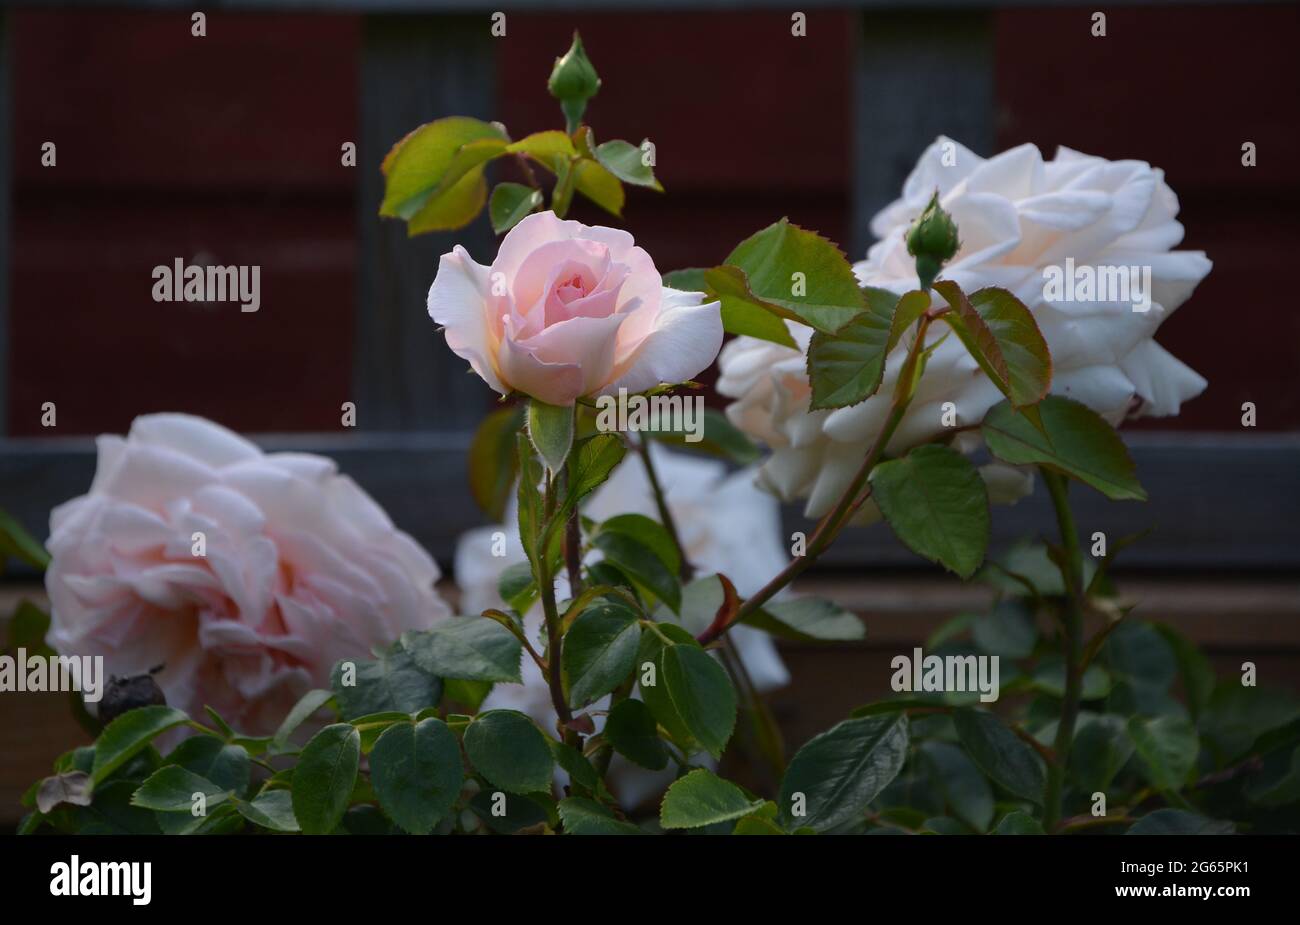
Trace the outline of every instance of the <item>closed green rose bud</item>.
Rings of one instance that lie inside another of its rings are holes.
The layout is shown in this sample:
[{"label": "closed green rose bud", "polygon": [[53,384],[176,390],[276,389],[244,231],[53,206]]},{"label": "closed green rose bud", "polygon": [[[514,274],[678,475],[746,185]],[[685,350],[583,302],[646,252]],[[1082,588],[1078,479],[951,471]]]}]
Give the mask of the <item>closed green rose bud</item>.
[{"label": "closed green rose bud", "polygon": [[928,289],[946,262],[954,256],[959,248],[957,228],[950,216],[939,204],[937,190],[926,208],[913,223],[907,234],[906,243],[908,253],[916,258],[917,272],[922,289]]},{"label": "closed green rose bud", "polygon": [[601,81],[585,52],[579,34],[575,32],[572,45],[565,55],[556,59],[548,84],[549,93],[560,101],[568,123],[569,133],[576,131],[588,100],[597,94]]}]

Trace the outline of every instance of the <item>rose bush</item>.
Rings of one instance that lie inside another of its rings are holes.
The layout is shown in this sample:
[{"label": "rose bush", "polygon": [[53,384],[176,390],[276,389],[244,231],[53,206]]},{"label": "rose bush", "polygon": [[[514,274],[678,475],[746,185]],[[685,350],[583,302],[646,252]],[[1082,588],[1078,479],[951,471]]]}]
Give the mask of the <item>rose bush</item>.
[{"label": "rose bush", "polygon": [[665,287],[652,259],[625,231],[561,220],[549,211],[525,217],[505,237],[491,266],[480,265],[459,245],[442,258],[428,298],[428,314],[443,327],[449,348],[468,362],[490,387],[504,395],[515,390],[553,405],[570,405],[579,398],[617,392],[621,388],[633,392],[690,379],[712,363],[722,342],[718,302],[705,303],[702,295]]},{"label": "rose bush", "polygon": [[[723,463],[651,447],[668,505],[689,560],[705,573],[716,572],[730,576],[741,594],[753,594],[786,560],[780,540],[780,513],[775,498],[755,488],[750,470],[728,474]],[[498,588],[506,568],[525,562],[517,527],[517,511],[510,509],[502,525],[471,529],[457,541],[454,570],[460,595],[459,610],[470,614],[507,606]],[[658,519],[652,487],[640,459],[625,459],[583,507],[584,515],[599,522],[628,512]],[[555,726],[555,711],[546,679],[536,664],[526,660],[522,664],[522,684],[497,685],[482,703],[481,709],[512,709],[527,713],[544,729]],[[787,685],[790,677],[769,634],[750,627],[737,627],[732,636],[737,654],[757,691],[768,691]],[[611,764],[611,786],[624,802],[633,806],[672,779],[644,772],[626,760]],[[540,645],[546,636],[540,602],[523,615],[523,631]],[[499,531],[506,535],[505,556],[492,554]],[[562,575],[556,584],[560,597],[568,597],[567,581]],[[706,626],[686,627],[698,633]]]},{"label": "rose bush", "polygon": [[[1030,309],[1052,353],[1052,392],[1079,400],[1115,424],[1127,417],[1171,415],[1205,388],[1206,381],[1154,341],[1156,330],[1190,295],[1212,266],[1202,252],[1173,250],[1182,239],[1177,199],[1160,170],[1138,161],[1111,162],[1063,148],[1048,162],[1033,145],[1023,145],[986,160],[942,136],[923,153],[898,199],[873,218],[872,230],[880,239],[854,269],[861,283],[901,294],[915,286],[914,260],[905,247],[908,227],[935,191],[961,230],[961,246],[942,273],[968,293],[990,285],[1007,289]],[[721,352],[718,391],[736,400],[726,410],[732,422],[773,449],[760,471],[760,483],[786,500],[804,497],[809,517],[822,516],[845,488],[888,413],[900,365],[887,366],[880,391],[860,403],[831,410],[809,411],[810,386],[805,357],[813,330],[788,321],[798,350],[751,337],[738,337]],[[924,379],[886,450],[894,455],[955,427],[976,426],[1003,396],[956,337],[949,337],[929,356]],[[1151,267],[1152,304],[1144,313],[1122,300],[1077,301],[1047,296],[1043,271],[1070,258],[1076,267]],[[996,464],[983,470],[996,501],[1012,501],[1029,489],[1029,481]],[[943,409],[951,401],[956,419],[945,423]],[[860,519],[876,513],[868,501]],[[932,329],[933,343],[947,332]]]},{"label": "rose bush", "polygon": [[[125,711],[28,791],[23,831],[634,834],[681,830],[738,834],[907,833],[1189,833],[1294,830],[1300,801],[1300,702],[1230,674],[1224,677],[1172,627],[1143,623],[1117,594],[1108,569],[1130,537],[1084,546],[1069,494],[1084,489],[1124,503],[1147,497],[1115,424],[1126,415],[1172,413],[1205,383],[1157,346],[1151,335],[1210,268],[1203,255],[1178,252],[1177,203],[1157,170],[1064,152],[1048,163],[1030,146],[984,161],[941,138],[876,225],[882,240],[856,272],[832,241],[782,219],[739,243],[721,265],[675,271],[668,286],[627,234],[562,220],[577,193],[618,216],[626,183],[657,189],[650,143],[596,142],[581,117],[600,80],[577,38],[550,80],[567,127],[512,141],[502,125],[453,116],[416,128],[386,157],[383,213],[407,219],[410,232],[464,226],[485,206],[504,241],[491,268],[456,249],[442,260],[428,302],[450,345],[497,391],[528,396],[488,413],[469,446],[471,492],[495,526],[464,538],[456,559],[465,615],[449,617],[428,588],[437,571],[358,489],[317,458],[263,454],[231,434],[185,417],[141,418],[128,441],[105,439],[92,493],[55,511],[49,575],[56,645],[132,653],[131,671],[165,658],[170,702]],[[805,644],[862,639],[863,620],[829,599],[785,594],[855,518],[875,509],[909,550],[993,591],[985,612],[963,612],[891,667],[894,696],[864,704],[791,755],[758,689],[785,677],[765,632]],[[721,364],[734,422],[774,448],[761,480],[825,515],[784,554],[773,497],[754,498],[745,471],[762,452],[720,413],[701,409],[696,428],[661,413],[639,425],[594,413],[592,397],[623,388],[672,411],[671,389],[712,362],[723,329],[738,336]],[[991,502],[1025,492],[1030,471],[1042,479],[1056,516],[1057,540],[990,552]],[[1151,270],[1150,306],[1048,290],[1044,273],[1061,261],[1093,269],[1133,265]],[[231,702],[244,729],[264,722],[269,693],[321,676],[330,657],[329,689],[308,690],[272,736],[251,737],[198,706]],[[653,819],[621,799],[620,768],[638,767],[668,784]],[[488,201],[485,163],[507,155],[522,161],[528,185],[498,181]],[[728,457],[741,472],[663,454],[660,442]],[[325,710],[336,718],[300,747],[290,733]],[[180,725],[200,733],[165,753],[150,744]],[[34,541],[0,534],[39,568]],[[968,454],[981,444],[996,462],[977,471]],[[208,535],[207,558],[194,562],[196,533]],[[740,764],[750,789],[724,777]],[[555,175],[545,189],[532,166]]]},{"label": "rose bush", "polygon": [[255,445],[210,421],[177,413],[137,417],[127,437],[100,436],[96,474],[88,493],[55,508],[51,515],[46,587],[51,601],[50,644],[61,653],[104,656],[106,670],[123,677],[162,666],[156,677],[170,704],[198,716],[209,705],[250,733],[271,732],[303,692],[328,684],[330,668],[342,657],[363,658],[408,630],[425,628],[450,612],[433,588],[440,572],[431,558],[328,458],[298,453],[264,453]]}]

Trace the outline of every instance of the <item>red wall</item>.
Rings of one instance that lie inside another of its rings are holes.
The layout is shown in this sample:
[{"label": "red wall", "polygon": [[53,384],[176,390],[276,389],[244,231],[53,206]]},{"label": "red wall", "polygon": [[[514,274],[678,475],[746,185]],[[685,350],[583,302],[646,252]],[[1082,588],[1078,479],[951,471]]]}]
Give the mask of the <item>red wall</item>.
[{"label": "red wall", "polygon": [[[185,409],[248,431],[333,430],[349,391],[355,291],[355,171],[340,165],[340,144],[356,138],[360,21],[351,16],[211,14],[206,39],[191,38],[188,13],[19,12],[10,13],[15,98],[9,416],[12,435],[39,434],[41,403],[57,402],[60,434],[123,430],[138,412]],[[1295,174],[1300,145],[1294,125],[1300,10],[1273,7],[1110,11],[1106,39],[1092,38],[1088,11],[1004,11],[996,16],[998,132],[1001,147],[1032,140],[1050,152],[1058,142],[1110,157],[1140,157],[1163,167],[1181,198],[1188,246],[1207,250],[1217,266],[1205,284],[1162,331],[1161,342],[1212,381],[1174,426],[1212,430],[1237,429],[1242,400],[1257,401],[1262,430],[1300,427],[1300,316],[1273,277],[1286,271],[1300,245]],[[599,139],[651,137],[667,196],[631,189],[624,223],[667,269],[719,261],[738,240],[783,215],[844,242],[849,224],[851,17],[842,13],[811,13],[808,38],[790,42],[788,14],[577,14],[510,15],[508,37],[499,40],[499,114],[515,136],[557,124],[558,109],[543,87],[553,59],[579,27],[605,85],[588,112]],[[261,264],[263,310],[151,301],[151,267],[201,254],[220,264]],[[1242,140],[1259,147],[1259,167],[1240,166]],[[58,144],[58,167],[40,167],[40,144]],[[580,206],[576,217],[603,221],[595,207]]]}]

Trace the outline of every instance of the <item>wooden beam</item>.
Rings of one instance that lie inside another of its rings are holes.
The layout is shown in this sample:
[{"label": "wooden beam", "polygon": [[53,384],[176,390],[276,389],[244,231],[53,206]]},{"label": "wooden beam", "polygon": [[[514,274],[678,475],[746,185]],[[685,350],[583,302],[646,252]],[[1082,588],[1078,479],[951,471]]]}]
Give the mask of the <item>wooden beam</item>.
[{"label": "wooden beam", "polygon": [[373,16],[365,18],[360,81],[360,124],[358,128],[358,227],[360,254],[353,380],[359,427],[376,430],[469,429],[481,418],[495,395],[450,352],[426,311],[426,295],[437,271],[439,256],[461,243],[479,260],[489,261],[496,244],[485,214],[465,230],[408,238],[404,222],[380,218],[375,211],[384,194],[379,164],[394,143],[420,124],[453,114],[495,119],[495,66],[489,19],[482,16],[405,17]]},{"label": "wooden beam", "polygon": [[942,133],[983,155],[993,155],[995,142],[993,67],[993,13],[986,9],[949,12],[940,17],[910,9],[906,11],[863,10],[853,78],[854,127],[853,205],[850,254],[864,254],[875,238],[870,231],[870,220],[879,209],[896,199],[919,154]]},{"label": "wooden beam", "polygon": [[[1109,542],[1154,526],[1153,532],[1124,553],[1122,564],[1132,568],[1175,570],[1187,574],[1219,569],[1255,573],[1300,569],[1300,435],[1206,435],[1159,432],[1126,434],[1140,477],[1152,496],[1148,503],[1115,503],[1080,485],[1072,489],[1080,531],[1088,538],[1096,531],[1105,532]],[[461,532],[486,522],[466,491],[468,432],[446,434],[358,433],[334,436],[264,437],[257,441],[268,449],[314,452],[331,457],[390,513],[394,520],[446,566]],[[87,491],[95,468],[94,444],[87,438],[0,440],[0,503],[42,540],[47,536],[50,507]],[[847,530],[822,560],[822,573],[929,567],[900,544],[884,524]],[[993,511],[993,544],[996,549],[1022,538],[1055,534],[1050,505],[1040,484],[1031,498]],[[811,529],[811,523],[794,506],[785,511],[785,533]]]}]

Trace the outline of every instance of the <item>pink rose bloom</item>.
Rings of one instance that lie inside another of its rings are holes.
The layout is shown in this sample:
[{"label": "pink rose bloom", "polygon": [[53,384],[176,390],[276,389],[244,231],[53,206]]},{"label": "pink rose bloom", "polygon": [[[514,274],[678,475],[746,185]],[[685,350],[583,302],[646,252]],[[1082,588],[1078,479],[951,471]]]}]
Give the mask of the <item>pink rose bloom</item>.
[{"label": "pink rose bloom", "polygon": [[442,258],[428,297],[428,314],[445,329],[447,344],[495,390],[505,395],[515,390],[554,405],[569,405],[581,397],[616,393],[622,387],[633,393],[690,379],[712,363],[721,347],[723,333],[718,302],[703,304],[703,295],[666,288],[651,258],[626,231],[560,220],[550,211],[528,216],[508,232],[491,267],[481,266],[459,245]]},{"label": "pink rose bloom", "polygon": [[137,417],[127,437],[99,436],[97,470],[89,492],[53,509],[46,585],[51,603],[50,645],[63,654],[103,655],[106,672],[124,677],[164,665],[156,677],[170,704],[200,718],[209,704],[240,730],[256,735],[273,731],[293,703],[308,689],[328,686],[330,669],[339,658],[368,658],[373,647],[390,645],[404,630],[425,628],[451,612],[433,589],[440,572],[431,558],[406,534],[396,529],[384,511],[328,458],[298,453],[266,454],[245,439],[207,420],[177,413]]}]

